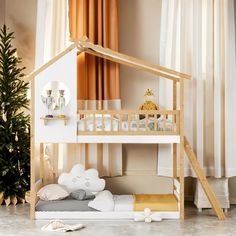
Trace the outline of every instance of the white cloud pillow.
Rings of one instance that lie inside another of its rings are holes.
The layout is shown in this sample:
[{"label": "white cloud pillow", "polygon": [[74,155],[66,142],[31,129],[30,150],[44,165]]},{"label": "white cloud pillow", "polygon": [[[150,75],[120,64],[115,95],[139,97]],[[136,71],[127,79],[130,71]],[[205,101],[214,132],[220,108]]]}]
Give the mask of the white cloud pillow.
[{"label": "white cloud pillow", "polygon": [[81,189],[86,191],[95,192],[99,192],[105,189],[105,180],[99,178],[98,171],[95,169],[91,169],[85,170],[83,165],[79,164],[75,164],[69,173],[63,173],[59,176],[58,180],[58,184],[65,186],[69,193],[70,193],[76,190]]},{"label": "white cloud pillow", "polygon": [[95,199],[89,202],[88,205],[90,207],[95,209],[99,211],[106,212],[114,211],[114,208],[115,204],[113,198],[113,196],[110,191],[106,190],[101,192],[100,192],[96,195]]},{"label": "white cloud pillow", "polygon": [[69,193],[61,186],[57,184],[50,184],[43,187],[37,192],[37,196],[42,200],[46,201],[55,200],[60,200],[65,198],[69,196]]}]

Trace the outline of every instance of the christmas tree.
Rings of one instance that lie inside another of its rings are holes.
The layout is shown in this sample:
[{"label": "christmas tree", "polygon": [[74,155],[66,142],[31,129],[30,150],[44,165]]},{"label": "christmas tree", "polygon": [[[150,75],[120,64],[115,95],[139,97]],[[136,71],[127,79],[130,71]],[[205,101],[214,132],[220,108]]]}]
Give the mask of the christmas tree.
[{"label": "christmas tree", "polygon": [[1,199],[9,200],[12,199],[24,199],[25,196],[25,192],[29,190],[30,172],[30,152],[29,115],[25,114],[26,110],[29,105],[29,101],[27,98],[27,91],[29,88],[29,84],[23,80],[24,75],[23,71],[25,67],[20,67],[21,59],[17,57],[15,48],[11,44],[14,37],[13,32],[9,32],[5,24],[0,30],[0,191]]}]

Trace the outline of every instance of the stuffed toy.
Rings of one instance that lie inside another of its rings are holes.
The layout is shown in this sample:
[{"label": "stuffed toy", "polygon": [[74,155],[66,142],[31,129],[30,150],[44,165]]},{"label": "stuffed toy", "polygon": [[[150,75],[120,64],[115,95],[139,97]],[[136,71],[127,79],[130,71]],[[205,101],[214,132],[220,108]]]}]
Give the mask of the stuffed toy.
[{"label": "stuffed toy", "polygon": [[159,110],[159,108],[154,102],[154,94],[152,90],[148,89],[145,93],[144,95],[145,99],[145,102],[140,106],[140,110]]},{"label": "stuffed toy", "polygon": [[88,191],[94,193],[96,193],[104,190],[105,186],[105,180],[100,178],[99,177],[98,171],[95,169],[91,169],[85,170],[83,165],[79,164],[75,164],[69,173],[63,173],[59,176],[58,180],[58,184],[65,186],[69,193],[75,192],[73,191],[78,190],[83,190]]}]

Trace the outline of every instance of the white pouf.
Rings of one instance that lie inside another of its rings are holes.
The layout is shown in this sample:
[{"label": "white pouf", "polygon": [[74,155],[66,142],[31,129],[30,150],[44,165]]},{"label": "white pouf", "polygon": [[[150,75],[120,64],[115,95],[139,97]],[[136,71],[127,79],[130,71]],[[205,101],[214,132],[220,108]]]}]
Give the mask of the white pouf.
[{"label": "white pouf", "polygon": [[[217,178],[209,177],[207,179],[213,190],[217,198],[220,203],[222,209],[223,208],[226,212],[229,207],[230,209],[229,197],[228,178]],[[202,188],[202,187],[199,181],[197,179],[195,195],[194,199],[194,203],[200,211],[204,208],[212,208],[210,203]]]}]

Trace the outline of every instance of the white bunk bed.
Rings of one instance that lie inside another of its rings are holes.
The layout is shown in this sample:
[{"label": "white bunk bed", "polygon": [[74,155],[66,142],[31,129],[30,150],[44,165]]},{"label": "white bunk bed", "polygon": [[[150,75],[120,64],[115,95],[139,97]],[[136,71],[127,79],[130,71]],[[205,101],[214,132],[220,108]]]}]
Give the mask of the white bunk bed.
[{"label": "white bunk bed", "polygon": [[[90,43],[86,37],[73,44],[46,64],[29,75],[27,79],[31,81],[31,130],[32,134],[31,143],[31,219],[49,219],[53,218],[70,219],[134,219],[135,214],[142,213],[138,211],[122,212],[69,211],[36,211],[35,207],[39,199],[36,195],[37,191],[44,185],[43,152],[43,143],[150,143],[154,144],[163,143],[171,143],[173,146],[173,188],[171,202],[161,200],[162,206],[166,206],[166,210],[162,207],[160,211],[152,212],[164,219],[184,219],[184,148],[188,148],[191,155],[193,156],[188,144],[185,146],[183,117],[184,117],[184,79],[190,79],[189,75],[181,73],[162,67],[152,65],[140,60]],[[173,81],[173,110],[142,111],[136,110],[104,110],[100,111],[96,110],[81,110],[77,111],[77,87],[76,80],[77,76],[76,57],[80,52],[85,52],[152,73]],[[53,117],[45,117],[46,110],[44,105],[41,101],[42,93],[48,83],[53,83],[55,80],[65,84],[65,88],[70,92],[70,100],[65,109],[66,117],[55,116]],[[200,176],[203,181],[204,190],[209,194],[219,219],[224,219],[223,213],[219,207],[217,201],[206,183],[204,177],[200,172]],[[40,145],[40,175],[38,181],[36,178],[36,144]],[[180,167],[179,177],[177,177],[177,145],[179,145],[179,169]],[[174,211],[168,209],[168,204],[172,204],[176,206]],[[196,167],[197,170],[201,167]]]},{"label": "white bunk bed", "polygon": [[[106,110],[108,111],[86,110],[80,110],[77,115],[77,129],[76,143],[140,143],[144,144],[171,143],[176,145],[180,143],[179,115],[179,111],[139,111],[131,110],[127,111],[123,110],[118,111]],[[87,211],[49,211],[35,210],[35,219],[51,219],[55,218],[68,219],[134,219],[136,215],[143,213],[139,211],[109,212]],[[166,203],[166,209],[168,209],[171,204],[175,210],[161,210],[156,212],[151,212],[162,219],[180,219],[180,183],[178,179],[174,177],[173,186],[173,193],[165,195],[156,195],[157,199],[157,203],[161,205],[165,209],[165,205]],[[45,127],[49,128],[55,121],[48,120]],[[42,182],[40,179],[37,184],[36,193],[42,186]],[[163,196],[169,197],[170,202],[163,201]],[[143,118],[139,119],[141,115]]]}]

